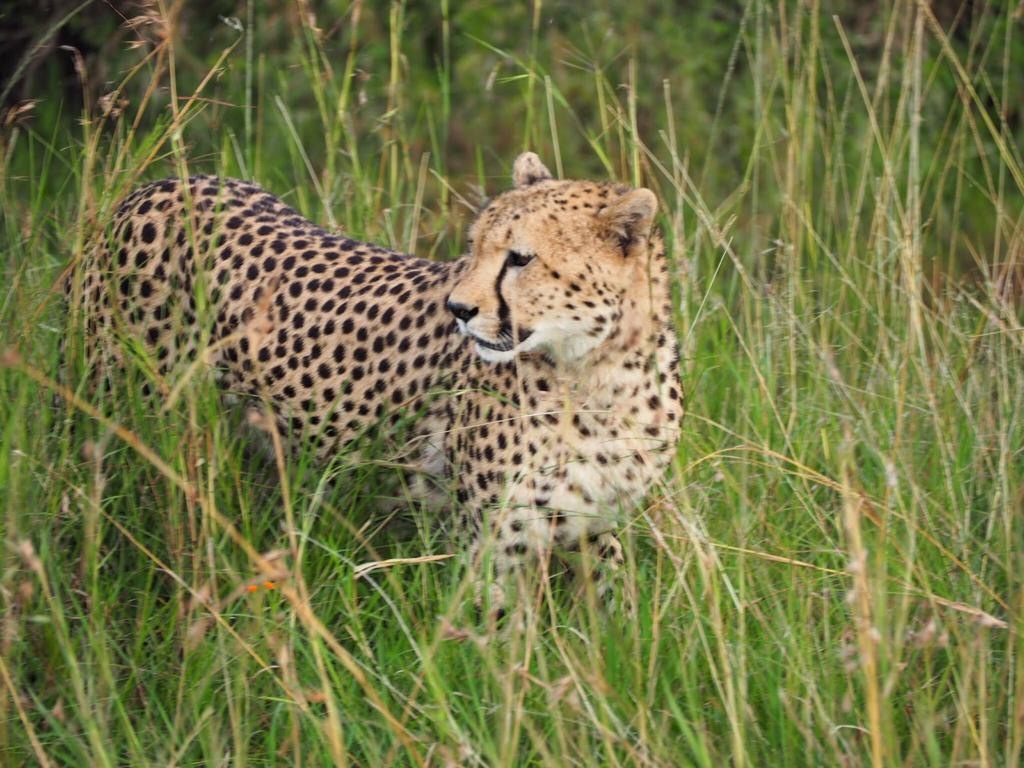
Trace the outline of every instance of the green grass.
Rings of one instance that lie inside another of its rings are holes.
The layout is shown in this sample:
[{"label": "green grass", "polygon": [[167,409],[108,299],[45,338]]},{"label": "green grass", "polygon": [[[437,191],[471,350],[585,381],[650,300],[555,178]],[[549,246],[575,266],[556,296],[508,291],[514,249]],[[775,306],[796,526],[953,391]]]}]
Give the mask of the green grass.
[{"label": "green grass", "polygon": [[[54,91],[0,133],[0,475],[4,546],[0,553],[0,765],[86,765],[1016,765],[1024,745],[1024,621],[1024,377],[1021,111],[1016,101],[1024,44],[1011,6],[876,6],[868,16],[845,7],[755,1],[733,10],[698,2],[680,20],[653,2],[594,11],[583,20],[570,6],[384,5],[310,10],[304,2],[272,13],[243,2],[238,13],[251,38],[183,3],[157,7],[144,45],[101,63],[127,105],[105,116],[96,98],[112,89],[90,81],[83,112]],[[66,312],[56,283],[126,191],[141,180],[198,170],[255,178],[314,219],[393,247],[445,259],[460,254],[472,204],[505,188],[513,155],[528,146],[566,176],[616,177],[656,189],[675,263],[689,415],[676,469],[624,526],[638,617],[627,623],[557,590],[523,604],[525,631],[503,633],[476,621],[468,601],[470,577],[456,560],[397,564],[357,578],[359,563],[447,552],[431,518],[408,509],[418,533],[394,535],[376,493],[390,482],[386,457],[339,456],[331,467],[258,451],[243,416],[224,408],[205,370],[166,383],[176,394],[156,404],[137,395],[147,369],[132,364],[109,393],[93,393],[75,365],[61,379],[59,341],[67,336],[71,358],[82,338],[77,316]]]}]

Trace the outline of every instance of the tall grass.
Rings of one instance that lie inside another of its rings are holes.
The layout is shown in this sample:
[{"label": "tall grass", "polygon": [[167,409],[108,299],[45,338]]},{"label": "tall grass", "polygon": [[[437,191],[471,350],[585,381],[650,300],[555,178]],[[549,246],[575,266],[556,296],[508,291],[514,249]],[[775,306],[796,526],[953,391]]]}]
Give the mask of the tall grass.
[{"label": "tall grass", "polygon": [[[52,765],[961,765],[1016,765],[1024,742],[1022,513],[1024,509],[1024,336],[1021,331],[1022,172],[1017,84],[1023,48],[1013,8],[993,5],[940,13],[926,4],[879,5],[869,21],[819,5],[751,1],[732,17],[700,4],[679,24],[644,5],[593,18],[572,38],[562,6],[509,9],[503,26],[480,10],[357,3],[334,18],[304,2],[274,15],[253,3],[209,36],[217,48],[202,60],[181,35],[191,19],[186,3],[154,4],[130,29],[137,40],[107,98],[68,115],[43,102],[0,133],[3,287],[0,303],[0,485],[4,501],[0,581],[0,763]],[[495,632],[467,607],[469,574],[447,552],[434,519],[405,506],[416,533],[395,534],[382,494],[401,498],[386,457],[340,456],[327,468],[306,457],[252,450],[253,425],[225,407],[203,368],[160,382],[137,355],[109,391],[95,391],[75,364],[59,375],[61,338],[72,361],[84,331],[59,297],[58,278],[102,228],[118,198],[142,179],[202,170],[257,179],[315,219],[386,245],[444,259],[462,252],[464,226],[481,197],[504,189],[512,155],[529,146],[567,176],[611,176],[657,189],[672,250],[687,389],[687,426],[676,469],[624,525],[637,618],[629,622],[556,591],[520,606],[523,632]],[[440,51],[428,72],[408,65],[427,34]],[[163,388],[163,407],[137,395],[144,380]],[[650,23],[596,35],[602,26],[647,15]]]}]

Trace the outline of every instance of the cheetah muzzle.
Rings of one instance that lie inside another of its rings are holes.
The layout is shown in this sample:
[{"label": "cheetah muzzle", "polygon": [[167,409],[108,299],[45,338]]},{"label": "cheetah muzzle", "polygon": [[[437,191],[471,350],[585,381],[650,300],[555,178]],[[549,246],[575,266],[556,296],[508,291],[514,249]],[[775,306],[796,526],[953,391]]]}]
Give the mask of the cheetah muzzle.
[{"label": "cheetah muzzle", "polygon": [[404,442],[423,474],[410,487],[423,501],[448,506],[455,496],[456,539],[464,542],[475,568],[489,560],[497,578],[488,582],[491,610],[503,607],[511,575],[559,550],[587,549],[597,555],[597,592],[608,591],[608,575],[622,563],[622,549],[613,531],[622,513],[634,507],[659,479],[676,451],[683,411],[677,340],[670,307],[668,267],[662,239],[653,228],[657,202],[652,191],[608,183],[555,180],[536,155],[526,152],[514,163],[513,188],[489,202],[470,229],[471,253],[447,264],[419,259],[323,230],[256,186],[240,181],[203,176],[159,181],[138,189],[120,205],[107,232],[95,241],[72,284],[87,320],[87,352],[92,368],[104,372],[124,360],[119,337],[141,340],[156,378],[171,379],[202,352],[224,388],[270,405],[278,429],[291,445],[310,445],[324,462],[373,429],[386,429],[417,415]]}]

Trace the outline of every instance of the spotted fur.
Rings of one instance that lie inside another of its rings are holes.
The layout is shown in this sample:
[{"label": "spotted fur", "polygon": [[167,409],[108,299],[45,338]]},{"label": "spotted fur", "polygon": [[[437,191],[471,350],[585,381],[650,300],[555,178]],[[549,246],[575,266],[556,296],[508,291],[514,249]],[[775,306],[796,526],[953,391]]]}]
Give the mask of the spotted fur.
[{"label": "spotted fur", "polygon": [[[455,498],[457,530],[478,565],[485,551],[493,551],[492,607],[501,608],[509,575],[559,549],[575,549],[585,541],[612,570],[622,562],[622,549],[613,531],[617,520],[647,493],[673,456],[683,412],[677,340],[672,320],[664,245],[652,227],[657,202],[651,191],[606,183],[555,180],[536,156],[528,152],[514,163],[514,188],[491,201],[471,227],[472,253],[448,264],[419,259],[321,229],[254,184],[203,176],[159,181],[138,189],[123,202],[84,267],[80,282],[94,366],[115,366],[124,346],[111,341],[129,336],[142,342],[158,380],[171,378],[201,353],[228,392],[270,405],[281,434],[292,444],[311,445],[325,462],[373,429],[385,431],[415,414],[405,446],[421,471],[436,481],[414,483],[415,494],[434,501]],[[597,569],[602,592],[607,568]]]}]

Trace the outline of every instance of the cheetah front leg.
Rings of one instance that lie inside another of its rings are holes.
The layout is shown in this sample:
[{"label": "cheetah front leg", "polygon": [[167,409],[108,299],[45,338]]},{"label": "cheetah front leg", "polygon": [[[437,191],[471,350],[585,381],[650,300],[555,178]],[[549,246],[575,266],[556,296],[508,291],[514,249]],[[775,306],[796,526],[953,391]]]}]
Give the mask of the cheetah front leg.
[{"label": "cheetah front leg", "polygon": [[485,610],[489,620],[502,620],[530,590],[544,584],[551,576],[550,569],[553,551],[547,538],[531,535],[528,524],[521,519],[514,517],[503,521],[491,538],[486,538],[479,532],[473,537],[470,549],[470,559],[476,575],[474,586],[476,607],[481,616]]},{"label": "cheetah front leg", "polygon": [[[479,616],[486,616],[489,621],[502,621],[511,606],[511,598],[518,593],[516,581],[523,573],[528,553],[526,549],[509,552],[500,551],[504,545],[500,538],[495,542],[488,542],[478,535],[474,539],[470,549],[470,560],[476,576],[474,583],[474,602]],[[491,567],[486,567],[489,558]]]},{"label": "cheetah front leg", "polygon": [[[585,543],[581,542],[581,548],[585,560],[578,574],[582,579],[588,578],[592,581],[598,601],[610,611],[630,616],[635,615],[635,604],[631,593],[622,585],[625,560],[624,550],[620,539],[611,530],[589,537]],[[580,588],[586,588],[586,584],[582,583]]]}]

